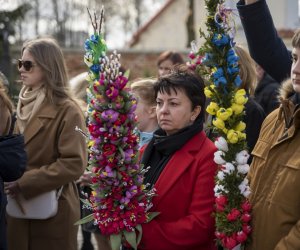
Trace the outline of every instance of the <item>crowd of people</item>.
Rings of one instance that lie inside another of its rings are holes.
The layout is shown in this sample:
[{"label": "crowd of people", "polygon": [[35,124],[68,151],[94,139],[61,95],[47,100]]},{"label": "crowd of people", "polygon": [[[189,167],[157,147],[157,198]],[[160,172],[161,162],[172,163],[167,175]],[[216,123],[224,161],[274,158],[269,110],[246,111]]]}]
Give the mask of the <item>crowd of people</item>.
[{"label": "crowd of people", "polygon": [[[51,250],[55,249],[78,250],[77,241],[78,227],[73,224],[91,211],[85,209],[79,198],[83,193],[90,195],[91,174],[87,168],[88,158],[86,140],[74,127],[86,132],[86,111],[87,99],[85,90],[88,85],[85,73],[69,82],[62,52],[56,41],[50,38],[37,38],[24,43],[18,65],[22,87],[15,107],[7,92],[7,80],[0,73],[0,139],[13,134],[20,134],[24,137],[23,146],[17,157],[7,158],[0,150],[0,250]],[[157,77],[132,80],[130,91],[137,101],[136,115],[137,125],[136,132],[139,136],[140,162],[149,168],[145,175],[144,182],[157,190],[151,210],[161,213],[148,223],[142,225],[143,234],[138,249],[155,250],[212,250],[217,249],[215,241],[215,222],[213,216],[215,199],[214,195],[215,177],[217,166],[214,160],[215,146],[211,139],[211,131],[206,128],[213,118],[204,113],[209,102],[204,95],[204,82],[203,77],[187,67],[180,53],[165,50],[157,60]],[[244,120],[246,124],[247,145],[251,154],[251,166],[247,177],[251,187],[250,201],[252,205],[251,238],[246,247],[251,250],[285,250],[300,249],[300,196],[297,191],[300,186],[300,165],[298,145],[300,141],[300,30],[296,31],[292,39],[292,51],[288,50],[277,34],[266,0],[239,0],[237,6],[248,44],[249,52],[238,44],[234,48],[239,58],[240,76],[248,98]],[[56,215],[46,219],[16,218],[5,213],[6,195],[20,203],[20,199],[30,199],[53,190],[58,192],[58,207]],[[82,225],[83,244],[80,250],[94,250],[90,236],[95,236],[98,250],[111,250],[108,240],[94,223]]]}]

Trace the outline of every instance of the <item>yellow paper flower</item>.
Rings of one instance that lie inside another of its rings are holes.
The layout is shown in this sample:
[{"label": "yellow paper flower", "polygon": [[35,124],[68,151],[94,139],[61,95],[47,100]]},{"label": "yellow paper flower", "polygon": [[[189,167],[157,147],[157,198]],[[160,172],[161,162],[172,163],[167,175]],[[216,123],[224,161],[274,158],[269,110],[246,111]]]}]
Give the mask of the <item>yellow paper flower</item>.
[{"label": "yellow paper flower", "polygon": [[233,103],[231,107],[232,111],[237,115],[243,112],[244,108],[244,105],[236,104],[238,103]]},{"label": "yellow paper flower", "polygon": [[96,77],[93,73],[89,72],[86,79],[88,82],[91,82],[95,80],[96,78]]},{"label": "yellow paper flower", "polygon": [[231,116],[233,112],[231,108],[226,109],[224,108],[220,108],[217,112],[217,118],[219,118],[224,121],[225,121]]},{"label": "yellow paper flower", "polygon": [[239,140],[239,135],[238,131],[236,131],[232,129],[228,131],[227,136],[228,141],[233,144],[237,143]]},{"label": "yellow paper flower", "polygon": [[248,98],[244,95],[235,95],[234,100],[235,103],[241,105],[245,104],[247,102]]},{"label": "yellow paper flower", "polygon": [[246,95],[246,93],[245,89],[241,89],[237,90],[237,91],[235,95],[242,95],[242,96]]},{"label": "yellow paper flower", "polygon": [[206,110],[209,114],[214,115],[215,115],[217,111],[219,108],[218,104],[214,102],[209,102],[211,103],[207,106]]},{"label": "yellow paper flower", "polygon": [[88,148],[91,148],[93,145],[94,147],[95,141],[89,140],[88,143]]},{"label": "yellow paper flower", "polygon": [[240,131],[240,132],[245,130],[246,126],[247,125],[243,122],[241,121],[236,125],[235,129],[236,131]]},{"label": "yellow paper flower", "polygon": [[226,128],[225,127],[222,131],[226,134],[228,133],[228,129]]},{"label": "yellow paper flower", "polygon": [[106,42],[102,37],[101,42],[103,45],[106,45]]},{"label": "yellow paper flower", "polygon": [[214,126],[222,130],[225,128],[225,124],[224,121],[218,118],[213,119],[213,122],[212,122]]},{"label": "yellow paper flower", "polygon": [[204,93],[206,97],[211,98],[213,96],[213,92],[208,88],[210,87],[205,87],[204,92]]},{"label": "yellow paper flower", "polygon": [[212,74],[216,72],[217,70],[217,68],[216,67],[212,67],[211,70],[211,72]]},{"label": "yellow paper flower", "polygon": [[238,131],[239,140],[240,138],[241,140],[246,139],[246,133],[243,133]]},{"label": "yellow paper flower", "polygon": [[92,54],[90,53],[86,53],[84,56],[84,61],[88,67],[91,67],[93,65],[93,61],[94,59]]}]

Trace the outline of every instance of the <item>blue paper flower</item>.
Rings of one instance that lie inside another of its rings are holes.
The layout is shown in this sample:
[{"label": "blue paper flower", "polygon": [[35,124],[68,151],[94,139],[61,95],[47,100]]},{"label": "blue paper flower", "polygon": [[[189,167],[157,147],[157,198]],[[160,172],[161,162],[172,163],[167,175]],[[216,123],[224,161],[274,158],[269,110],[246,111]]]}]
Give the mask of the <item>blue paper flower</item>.
[{"label": "blue paper flower", "polygon": [[225,77],[224,76],[214,79],[214,82],[216,86],[219,86],[220,84],[223,85],[227,84],[227,81]]},{"label": "blue paper flower", "polygon": [[240,71],[239,70],[238,64],[232,64],[234,65],[229,65],[227,68],[227,72],[232,75]]},{"label": "blue paper flower", "polygon": [[89,69],[95,73],[99,73],[100,69],[100,65],[98,64],[94,64],[90,67],[91,68]]},{"label": "blue paper flower", "polygon": [[98,44],[99,40],[99,36],[97,35],[91,35],[90,40],[92,42],[95,44]]},{"label": "blue paper flower", "polygon": [[241,85],[242,81],[239,75],[237,75],[234,81],[235,85],[238,87]]},{"label": "blue paper flower", "polygon": [[218,34],[214,34],[212,41],[215,45],[219,47],[224,45],[229,44],[227,43],[231,40],[230,39],[228,35]]},{"label": "blue paper flower", "polygon": [[218,68],[213,74],[213,77],[216,79],[221,77],[224,76],[224,73],[222,68]]},{"label": "blue paper flower", "polygon": [[87,39],[84,44],[84,47],[86,51],[91,50],[90,44],[90,40],[88,39]]},{"label": "blue paper flower", "polygon": [[228,51],[227,56],[227,58],[228,64],[233,64],[238,62],[239,58],[236,54],[234,50],[232,48]]}]

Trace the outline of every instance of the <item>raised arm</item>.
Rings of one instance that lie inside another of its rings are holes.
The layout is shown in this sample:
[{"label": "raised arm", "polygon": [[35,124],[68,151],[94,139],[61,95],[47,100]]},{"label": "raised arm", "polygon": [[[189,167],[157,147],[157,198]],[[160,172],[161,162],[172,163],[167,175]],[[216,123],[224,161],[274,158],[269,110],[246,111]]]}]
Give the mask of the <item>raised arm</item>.
[{"label": "raised arm", "polygon": [[250,53],[254,60],[266,70],[276,81],[280,82],[289,77],[292,63],[291,58],[291,53],[286,47],[281,38],[278,36],[277,31],[274,25],[270,11],[265,0],[240,0],[237,4],[237,6],[249,48]]}]

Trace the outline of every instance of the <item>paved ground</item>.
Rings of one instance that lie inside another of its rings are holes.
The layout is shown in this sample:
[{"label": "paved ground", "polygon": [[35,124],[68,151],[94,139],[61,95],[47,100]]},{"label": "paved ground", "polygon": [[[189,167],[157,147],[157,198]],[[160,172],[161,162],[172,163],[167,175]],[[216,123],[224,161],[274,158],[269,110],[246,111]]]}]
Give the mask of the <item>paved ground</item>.
[{"label": "paved ground", "polygon": [[[78,234],[78,250],[81,250],[82,242],[82,237],[81,230],[79,227]],[[94,250],[98,250],[98,248],[97,248],[95,240],[93,236],[92,237],[92,241],[94,248]]]}]

